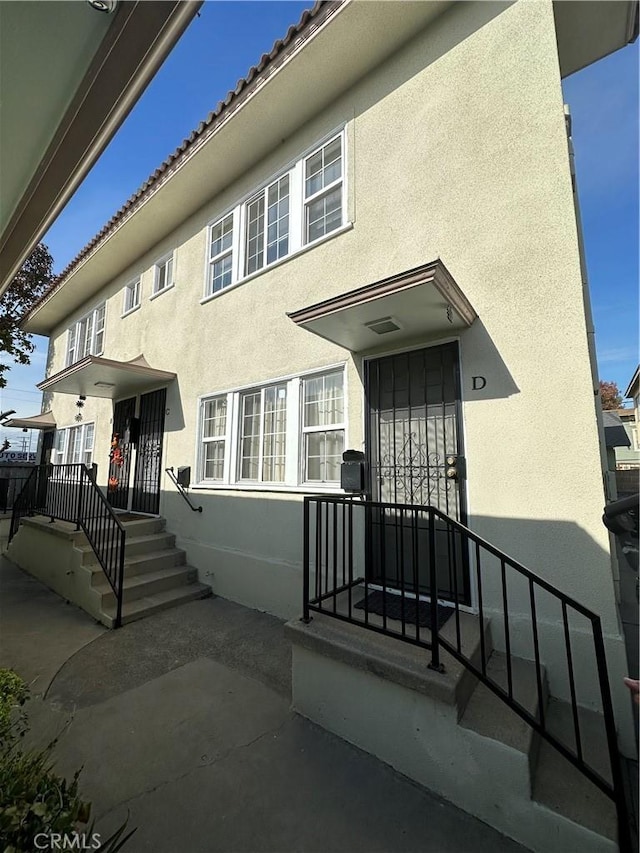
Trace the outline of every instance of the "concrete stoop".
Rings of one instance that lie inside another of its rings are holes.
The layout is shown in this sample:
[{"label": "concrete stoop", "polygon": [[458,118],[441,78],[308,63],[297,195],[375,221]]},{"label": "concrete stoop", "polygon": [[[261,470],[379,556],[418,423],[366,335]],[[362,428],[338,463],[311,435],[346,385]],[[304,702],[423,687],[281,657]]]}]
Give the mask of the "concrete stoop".
[{"label": "concrete stoop", "polygon": [[[57,593],[81,607],[107,627],[112,628],[116,617],[115,595],[84,533],[76,530],[74,525],[64,522],[52,522],[42,517],[24,519],[6,554],[16,564],[45,583]],[[127,532],[125,552],[122,622],[127,623],[191,600],[211,595],[211,587],[197,582],[197,570],[187,565],[185,552],[175,547],[175,537],[164,530],[165,522],[162,518],[133,518],[126,516],[122,521]]]},{"label": "concrete stoop", "polygon": [[[537,853],[606,853],[616,851],[616,817],[613,803],[543,740],[524,721],[445,652],[441,655],[446,671],[442,674],[428,669],[429,653],[419,648],[316,613],[308,625],[292,620],[285,629],[293,647],[293,706],[296,711],[374,756]],[[521,705],[535,714],[538,710],[538,692],[533,663],[513,657],[513,695]],[[605,778],[608,774],[604,730],[598,715],[586,713],[580,718],[584,741],[591,743],[588,760]],[[568,706],[549,698],[545,677],[542,694],[550,730],[566,735]],[[480,644],[479,620],[464,613],[463,650],[477,658]],[[500,652],[492,651],[487,670],[497,682],[506,685],[506,660]],[[490,631],[484,625],[487,653],[492,649]],[[442,634],[453,634],[453,618],[444,626]]]}]

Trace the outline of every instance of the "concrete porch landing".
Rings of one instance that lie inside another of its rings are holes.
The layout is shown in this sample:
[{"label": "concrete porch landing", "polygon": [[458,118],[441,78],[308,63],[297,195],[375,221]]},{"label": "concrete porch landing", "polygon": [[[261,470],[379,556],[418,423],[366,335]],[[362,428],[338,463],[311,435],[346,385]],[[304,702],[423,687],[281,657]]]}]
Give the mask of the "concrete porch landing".
[{"label": "concrete porch landing", "polygon": [[[85,764],[80,778],[82,794],[93,800],[97,831],[105,834],[130,814],[129,824],[139,828],[124,850],[128,853],[187,851],[191,853],[348,853],[521,853],[525,849],[412,783],[382,763],[290,712],[290,648],[279,620],[218,598],[199,600],[154,615],[113,632],[92,626],[88,617],[45,589],[41,596],[51,599],[45,608],[32,609],[32,581],[22,585],[24,595],[3,600],[3,641],[0,647],[0,666],[17,662],[6,657],[5,649],[22,647],[20,662],[37,678],[43,636],[64,635],[68,652],[58,647],[59,669],[43,699],[30,703],[35,737],[45,741],[63,730],[56,752],[59,769],[69,773]],[[5,561],[0,574],[2,591],[13,582],[17,592],[24,575]],[[31,618],[41,619],[38,637],[27,629]],[[87,644],[86,625],[98,633]],[[7,618],[9,608],[20,616]]]}]

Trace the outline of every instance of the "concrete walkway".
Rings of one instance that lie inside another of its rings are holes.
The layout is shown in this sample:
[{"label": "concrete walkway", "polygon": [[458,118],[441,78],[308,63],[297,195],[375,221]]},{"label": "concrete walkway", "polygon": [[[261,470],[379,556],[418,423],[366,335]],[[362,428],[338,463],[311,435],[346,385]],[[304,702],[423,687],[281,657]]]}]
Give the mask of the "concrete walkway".
[{"label": "concrete walkway", "polygon": [[241,851],[248,853],[338,853],[401,853],[514,853],[525,849],[414,784],[380,762],[290,712],[290,651],[279,620],[218,598],[197,601],[109,632],[32,580],[4,559],[0,568],[0,666],[14,666],[42,696],[31,701],[32,741],[45,743],[57,734],[57,770],[69,776],[82,765],[81,791],[93,804],[98,829],[104,836],[127,818],[138,830],[125,847],[125,853],[205,853]]}]

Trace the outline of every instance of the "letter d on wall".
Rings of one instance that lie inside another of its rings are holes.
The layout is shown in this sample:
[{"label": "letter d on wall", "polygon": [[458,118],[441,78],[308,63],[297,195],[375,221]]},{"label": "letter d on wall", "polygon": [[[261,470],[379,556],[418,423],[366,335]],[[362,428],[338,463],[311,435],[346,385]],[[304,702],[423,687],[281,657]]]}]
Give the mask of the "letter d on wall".
[{"label": "letter d on wall", "polygon": [[487,383],[485,377],[481,376],[472,376],[472,386],[473,390],[480,390],[484,389]]}]

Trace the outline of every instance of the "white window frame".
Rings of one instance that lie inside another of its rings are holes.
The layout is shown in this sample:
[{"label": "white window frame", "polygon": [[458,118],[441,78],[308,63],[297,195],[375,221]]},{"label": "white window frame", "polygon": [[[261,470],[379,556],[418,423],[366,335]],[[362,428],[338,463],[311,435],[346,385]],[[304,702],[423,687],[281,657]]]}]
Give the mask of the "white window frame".
[{"label": "white window frame", "polygon": [[[239,225],[237,211],[231,210],[226,213],[208,226],[207,233],[207,270],[205,278],[205,297],[213,296],[232,285],[234,280],[234,270],[239,249],[238,242],[238,231]],[[232,221],[232,239],[230,248],[222,249],[214,255],[211,254],[212,250],[213,238],[214,231],[225,223],[230,217]],[[216,290],[213,289],[213,273],[215,264],[230,256],[231,258],[231,281],[228,285],[223,285]]]},{"label": "white window frame", "polygon": [[[346,125],[329,134],[271,177],[260,186],[248,193],[236,204],[210,222],[207,229],[203,298],[200,303],[206,303],[225,291],[266,271],[296,255],[341,233],[352,225],[347,220],[347,142]],[[288,252],[268,263],[267,258],[268,232],[268,190],[287,175],[289,179],[289,195]],[[341,141],[341,176],[311,196],[305,198],[305,163],[337,138]],[[312,241],[306,241],[306,213],[308,206],[318,199],[341,187],[341,208],[340,225]],[[213,292],[211,284],[211,270],[214,262],[229,254],[229,249],[211,257],[212,236],[215,229],[229,216],[233,216],[233,236],[231,252],[232,258],[230,283]],[[262,264],[252,272],[247,272],[248,218],[248,207],[261,197],[264,202],[263,257]]]},{"label": "white window frame", "polygon": [[[78,464],[92,465],[93,457],[95,435],[95,422],[88,422],[70,426],[56,430],[53,451],[53,464],[63,465]],[[75,437],[80,437],[79,450],[76,455]]]},{"label": "white window frame", "polygon": [[[139,276],[126,284],[124,288],[123,307],[122,316],[124,317],[141,307],[141,277]],[[131,299],[129,297],[133,295]]]},{"label": "white window frame", "polygon": [[[343,447],[348,447],[347,376],[346,363],[342,362],[298,374],[280,377],[258,384],[205,394],[198,399],[198,433],[196,437],[196,481],[192,487],[204,489],[240,489],[280,491],[341,491],[339,480],[326,482],[306,480],[305,435],[312,431],[318,432],[342,430],[344,436]],[[285,474],[283,482],[241,479],[241,434],[242,400],[246,395],[260,392],[262,401],[261,413],[259,477],[262,475],[264,413],[264,396],[266,388],[286,385]],[[343,379],[343,406],[344,418],[341,423],[308,428],[303,435],[303,381],[307,379],[332,374],[341,371]],[[210,439],[204,439],[204,413],[207,401],[226,396],[227,404],[226,435],[218,437],[225,442],[224,475],[221,480],[206,479],[204,475],[205,455],[204,448]]]},{"label": "white window frame", "polygon": [[99,356],[104,352],[104,336],[106,321],[106,303],[102,302],[91,311],[82,316],[74,323],[68,329],[65,365],[68,367],[90,355]]},{"label": "white window frame", "polygon": [[[153,291],[150,297],[151,300],[171,289],[175,284],[175,268],[176,264],[175,257],[175,252],[170,252],[158,259],[154,265]],[[161,270],[166,268],[171,263],[170,276],[165,276],[165,282],[163,286],[159,288]]]},{"label": "white window frame", "polygon": [[[307,448],[308,444],[308,436],[312,434],[335,432],[341,432],[346,436],[346,406],[345,377],[343,372],[342,394],[343,402],[343,420],[339,422],[309,426],[305,426],[304,408],[305,404],[304,393],[304,381],[329,376],[340,371],[334,370],[313,375],[301,377],[300,400],[300,481],[305,484],[324,485],[334,483],[336,481],[312,480],[307,476],[308,464]],[[343,440],[343,451],[347,448]]]}]

